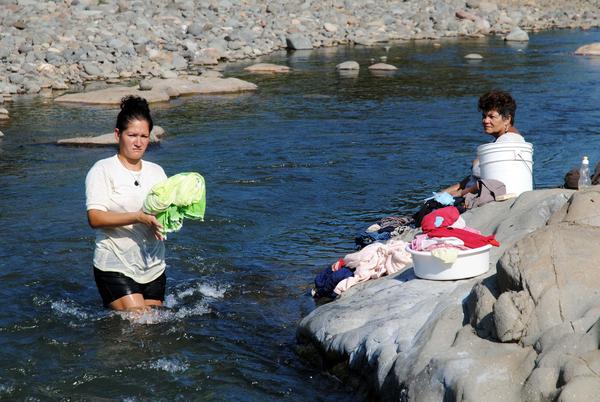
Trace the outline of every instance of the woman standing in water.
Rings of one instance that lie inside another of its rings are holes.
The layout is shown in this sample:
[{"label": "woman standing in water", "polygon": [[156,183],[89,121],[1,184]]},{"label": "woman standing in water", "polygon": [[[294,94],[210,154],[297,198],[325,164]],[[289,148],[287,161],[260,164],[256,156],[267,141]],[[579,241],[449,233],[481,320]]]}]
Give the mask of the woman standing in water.
[{"label": "woman standing in water", "polygon": [[149,144],[153,124],[147,101],[141,97],[129,96],[122,99],[114,133],[119,145],[118,153],[111,157],[97,161],[86,176],[86,204],[88,221],[91,227],[97,230],[93,263],[95,280],[105,307],[117,310],[134,310],[163,305],[166,279],[164,254],[165,249],[160,232],[161,226],[155,217],[141,211],[144,199],[154,185],[166,179],[166,175],[161,166],[141,159]]}]

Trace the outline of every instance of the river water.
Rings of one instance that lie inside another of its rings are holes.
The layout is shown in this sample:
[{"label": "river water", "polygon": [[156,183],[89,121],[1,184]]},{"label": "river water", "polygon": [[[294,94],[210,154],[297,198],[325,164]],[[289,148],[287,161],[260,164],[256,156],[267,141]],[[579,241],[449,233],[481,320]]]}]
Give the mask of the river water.
[{"label": "river water", "polygon": [[[7,106],[12,119],[0,125],[5,135],[0,141],[0,292],[4,306],[0,313],[0,399],[27,400],[221,400],[234,401],[301,400],[346,401],[359,399],[348,385],[302,361],[294,352],[296,322],[316,307],[307,291],[317,271],[353,249],[353,235],[383,216],[410,212],[433,191],[464,176],[478,144],[489,141],[481,131],[477,97],[494,86],[510,90],[518,102],[516,125],[534,145],[536,187],[559,186],[567,169],[577,165],[585,153],[594,165],[600,158],[600,59],[572,56],[578,46],[600,40],[599,30],[543,32],[531,35],[529,44],[507,44],[497,38],[440,41],[439,49],[428,41],[394,44],[389,48],[341,48],[271,55],[260,60],[290,65],[294,71],[286,75],[248,75],[241,69],[250,62],[228,66],[226,73],[259,84],[257,93],[232,96],[185,97],[152,107],[156,123],[168,131],[164,143],[147,151],[146,159],[162,164],[168,174],[196,170],[206,178],[208,197],[206,222],[188,222],[167,240],[168,285],[167,308],[138,317],[102,310],[91,271],[94,234],[85,219],[84,177],[95,160],[113,155],[114,149],[58,147],[53,141],[85,133],[98,134],[112,131],[117,108],[57,105],[47,98],[17,98]],[[384,54],[399,70],[392,74],[375,76],[364,67]],[[346,60],[358,60],[363,67],[357,76],[339,76],[334,65]],[[481,62],[466,61],[463,56],[474,51],[485,56]]]}]

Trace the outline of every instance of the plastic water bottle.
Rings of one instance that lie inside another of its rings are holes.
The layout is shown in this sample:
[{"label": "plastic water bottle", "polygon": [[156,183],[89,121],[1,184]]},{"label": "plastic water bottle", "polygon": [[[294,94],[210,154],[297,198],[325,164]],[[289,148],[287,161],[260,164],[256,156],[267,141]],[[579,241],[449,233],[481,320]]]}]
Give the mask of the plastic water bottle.
[{"label": "plastic water bottle", "polygon": [[587,156],[584,156],[581,165],[579,172],[580,173],[578,183],[578,187],[580,190],[590,186],[591,184],[589,169],[589,161]]}]

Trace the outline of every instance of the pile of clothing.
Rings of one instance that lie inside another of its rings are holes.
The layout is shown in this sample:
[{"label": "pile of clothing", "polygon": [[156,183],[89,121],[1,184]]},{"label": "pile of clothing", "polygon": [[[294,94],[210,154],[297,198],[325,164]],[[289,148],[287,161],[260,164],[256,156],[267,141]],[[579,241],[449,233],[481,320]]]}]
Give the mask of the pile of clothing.
[{"label": "pile of clothing", "polygon": [[397,239],[391,239],[384,243],[376,242],[371,244],[356,252],[347,255],[317,275],[313,292],[313,297],[328,297],[333,298],[359,283],[395,273],[412,264],[412,255],[406,251],[407,242]]},{"label": "pile of clothing", "polygon": [[453,263],[458,257],[459,250],[467,250],[490,245],[498,247],[501,244],[496,240],[494,235],[486,236],[476,229],[467,226],[459,211],[456,207],[450,206],[434,210],[423,218],[421,227],[423,234],[417,235],[411,243],[411,249],[417,251],[422,251],[431,252],[432,256],[438,258],[446,263]]},{"label": "pile of clothing", "polygon": [[389,239],[400,236],[408,230],[416,227],[412,216],[390,216],[381,219],[374,224],[370,226],[364,231],[355,236],[355,248],[359,250],[368,245],[378,241],[380,242],[389,240]]},{"label": "pile of clothing", "polygon": [[488,245],[499,246],[494,235],[486,236],[477,230],[467,227],[460,214],[468,208],[473,208],[495,200],[497,196],[506,193],[504,184],[494,180],[479,180],[479,191],[475,194],[468,194],[465,198],[452,196],[447,193],[436,193],[424,203],[414,215],[384,217],[355,237],[355,241],[357,252],[347,255],[319,273],[315,279],[315,287],[312,291],[313,297],[323,297],[334,298],[356,284],[368,280],[395,273],[412,264],[411,254],[406,251],[407,243],[397,238],[408,230],[420,227],[423,233],[416,236],[410,245],[412,250],[429,252],[446,263],[453,263],[458,257],[458,252]]}]

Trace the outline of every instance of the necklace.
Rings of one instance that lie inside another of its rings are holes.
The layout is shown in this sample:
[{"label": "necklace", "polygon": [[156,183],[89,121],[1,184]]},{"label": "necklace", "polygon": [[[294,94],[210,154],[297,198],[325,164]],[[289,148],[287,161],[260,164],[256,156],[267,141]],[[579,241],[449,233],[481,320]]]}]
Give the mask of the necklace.
[{"label": "necklace", "polygon": [[140,182],[141,170],[136,176],[136,174],[129,170],[128,170],[130,174],[131,174],[134,179],[134,185],[137,186],[135,187],[140,186]]},{"label": "necklace", "polygon": [[119,161],[120,160],[121,164],[130,175],[131,175],[134,180],[134,185],[137,187],[141,185],[140,178],[142,172],[141,169],[135,173],[131,170],[127,168],[123,162],[120,159],[122,158],[118,157]]}]

